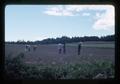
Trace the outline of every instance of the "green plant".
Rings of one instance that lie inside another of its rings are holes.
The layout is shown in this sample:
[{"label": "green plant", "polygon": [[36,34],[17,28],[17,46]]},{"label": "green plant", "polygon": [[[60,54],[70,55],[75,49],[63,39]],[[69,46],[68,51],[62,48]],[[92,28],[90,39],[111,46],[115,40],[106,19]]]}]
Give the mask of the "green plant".
[{"label": "green plant", "polygon": [[39,79],[43,80],[46,79],[50,80],[55,79],[91,79],[95,77],[95,76],[99,74],[103,74],[105,77],[109,78],[113,78],[114,76],[114,64],[112,62],[106,61],[97,61],[89,63],[71,64],[55,65],[28,65],[23,63],[24,54],[23,53],[19,53],[21,54],[17,54],[19,55],[13,58],[6,57],[5,69],[6,73],[6,77],[10,79],[12,78],[13,79]]}]

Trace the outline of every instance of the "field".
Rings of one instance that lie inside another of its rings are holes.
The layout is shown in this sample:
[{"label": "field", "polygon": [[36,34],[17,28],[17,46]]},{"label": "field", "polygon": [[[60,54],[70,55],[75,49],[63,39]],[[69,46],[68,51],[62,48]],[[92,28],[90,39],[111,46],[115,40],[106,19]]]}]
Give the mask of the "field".
[{"label": "field", "polygon": [[67,44],[66,47],[66,54],[58,54],[57,46],[56,44],[52,45],[48,44],[50,45],[38,45],[38,47],[36,51],[26,52],[24,51],[25,45],[11,44],[6,44],[5,49],[5,55],[7,55],[11,53],[13,53],[14,56],[18,56],[16,55],[22,52],[25,54],[25,59],[24,59],[26,63],[37,63],[37,64],[41,63],[46,64],[52,64],[50,63],[55,62],[57,64],[70,63],[81,62],[85,61],[83,62],[91,62],[95,60],[105,60],[112,61],[114,64],[114,59],[115,53],[114,44],[112,43],[105,43],[107,42],[101,43],[96,43],[98,42],[94,43],[86,42],[87,43],[83,43],[81,50],[81,55],[77,55],[77,44]]},{"label": "field", "polygon": [[24,53],[24,59],[22,59],[23,62],[28,65],[43,65],[45,66],[54,65],[58,66],[68,64],[87,64],[85,63],[91,64],[95,62],[100,62],[104,61],[107,62],[111,62],[114,66],[115,56],[115,46],[114,42],[85,42],[82,44],[81,53],[80,55],[77,55],[77,43],[67,44],[66,45],[66,54],[58,54],[57,45],[57,44],[40,45],[38,45],[38,47],[36,51],[31,50],[30,52],[25,52],[25,45],[21,44],[6,44],[5,47],[5,57],[8,56],[14,57],[18,55],[20,53]]}]

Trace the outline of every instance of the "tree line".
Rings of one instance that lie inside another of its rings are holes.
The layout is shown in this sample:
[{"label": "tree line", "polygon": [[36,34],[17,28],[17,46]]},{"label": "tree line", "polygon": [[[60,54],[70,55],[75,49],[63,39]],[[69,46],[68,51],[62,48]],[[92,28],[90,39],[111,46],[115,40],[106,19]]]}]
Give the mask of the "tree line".
[{"label": "tree line", "polygon": [[65,36],[54,38],[50,38],[44,39],[40,41],[39,40],[33,41],[29,41],[19,40],[15,42],[16,41],[8,41],[4,43],[17,44],[51,44],[64,43],[70,43],[79,42],[92,41],[115,41],[115,35],[108,35],[106,36],[100,36],[102,37],[95,36],[91,36],[77,37],[70,37],[72,38]]}]

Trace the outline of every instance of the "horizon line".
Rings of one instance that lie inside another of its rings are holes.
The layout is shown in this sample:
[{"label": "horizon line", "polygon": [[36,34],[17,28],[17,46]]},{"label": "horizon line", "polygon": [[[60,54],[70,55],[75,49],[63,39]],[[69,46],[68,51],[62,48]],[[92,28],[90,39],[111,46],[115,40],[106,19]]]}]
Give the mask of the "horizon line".
[{"label": "horizon line", "polygon": [[[54,38],[54,37],[44,38],[44,39],[40,40],[38,38],[37,40],[25,40],[25,39],[19,39],[19,40],[11,40],[11,41],[14,41],[15,42],[16,41],[17,42],[17,41],[24,41],[27,42],[27,41],[42,41],[46,39],[56,39],[56,38],[62,38],[63,37],[73,38],[73,37],[94,37],[95,36],[95,37],[101,38],[101,37],[105,37],[105,36],[111,36],[111,35],[115,35],[116,34],[102,35],[102,36],[90,35],[90,36],[89,35],[87,36],[86,34],[85,36],[72,36],[72,37],[69,37],[69,36],[60,36],[60,37],[56,37]],[[6,43],[8,40],[7,41],[5,40]],[[10,40],[9,40],[10,41]]]}]

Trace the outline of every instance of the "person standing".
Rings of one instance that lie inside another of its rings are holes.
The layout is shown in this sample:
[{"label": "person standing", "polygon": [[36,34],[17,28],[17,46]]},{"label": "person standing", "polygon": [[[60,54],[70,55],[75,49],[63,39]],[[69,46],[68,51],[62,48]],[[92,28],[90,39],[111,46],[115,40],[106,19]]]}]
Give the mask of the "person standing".
[{"label": "person standing", "polygon": [[29,44],[28,46],[28,50],[30,53],[30,50],[31,46]]},{"label": "person standing", "polygon": [[29,53],[30,49],[29,47],[31,47],[29,45],[25,45],[25,51],[27,52],[28,51]]},{"label": "person standing", "polygon": [[33,51],[36,51],[37,47],[37,45],[33,45]]},{"label": "person standing", "polygon": [[29,51],[28,50],[28,45],[25,45],[25,52]]},{"label": "person standing", "polygon": [[58,45],[58,53],[61,54],[62,48],[62,44],[60,42]]},{"label": "person standing", "polygon": [[82,42],[81,41],[78,45],[78,55],[80,55],[81,49]]},{"label": "person standing", "polygon": [[63,53],[66,54],[66,43],[64,43],[63,46]]}]

